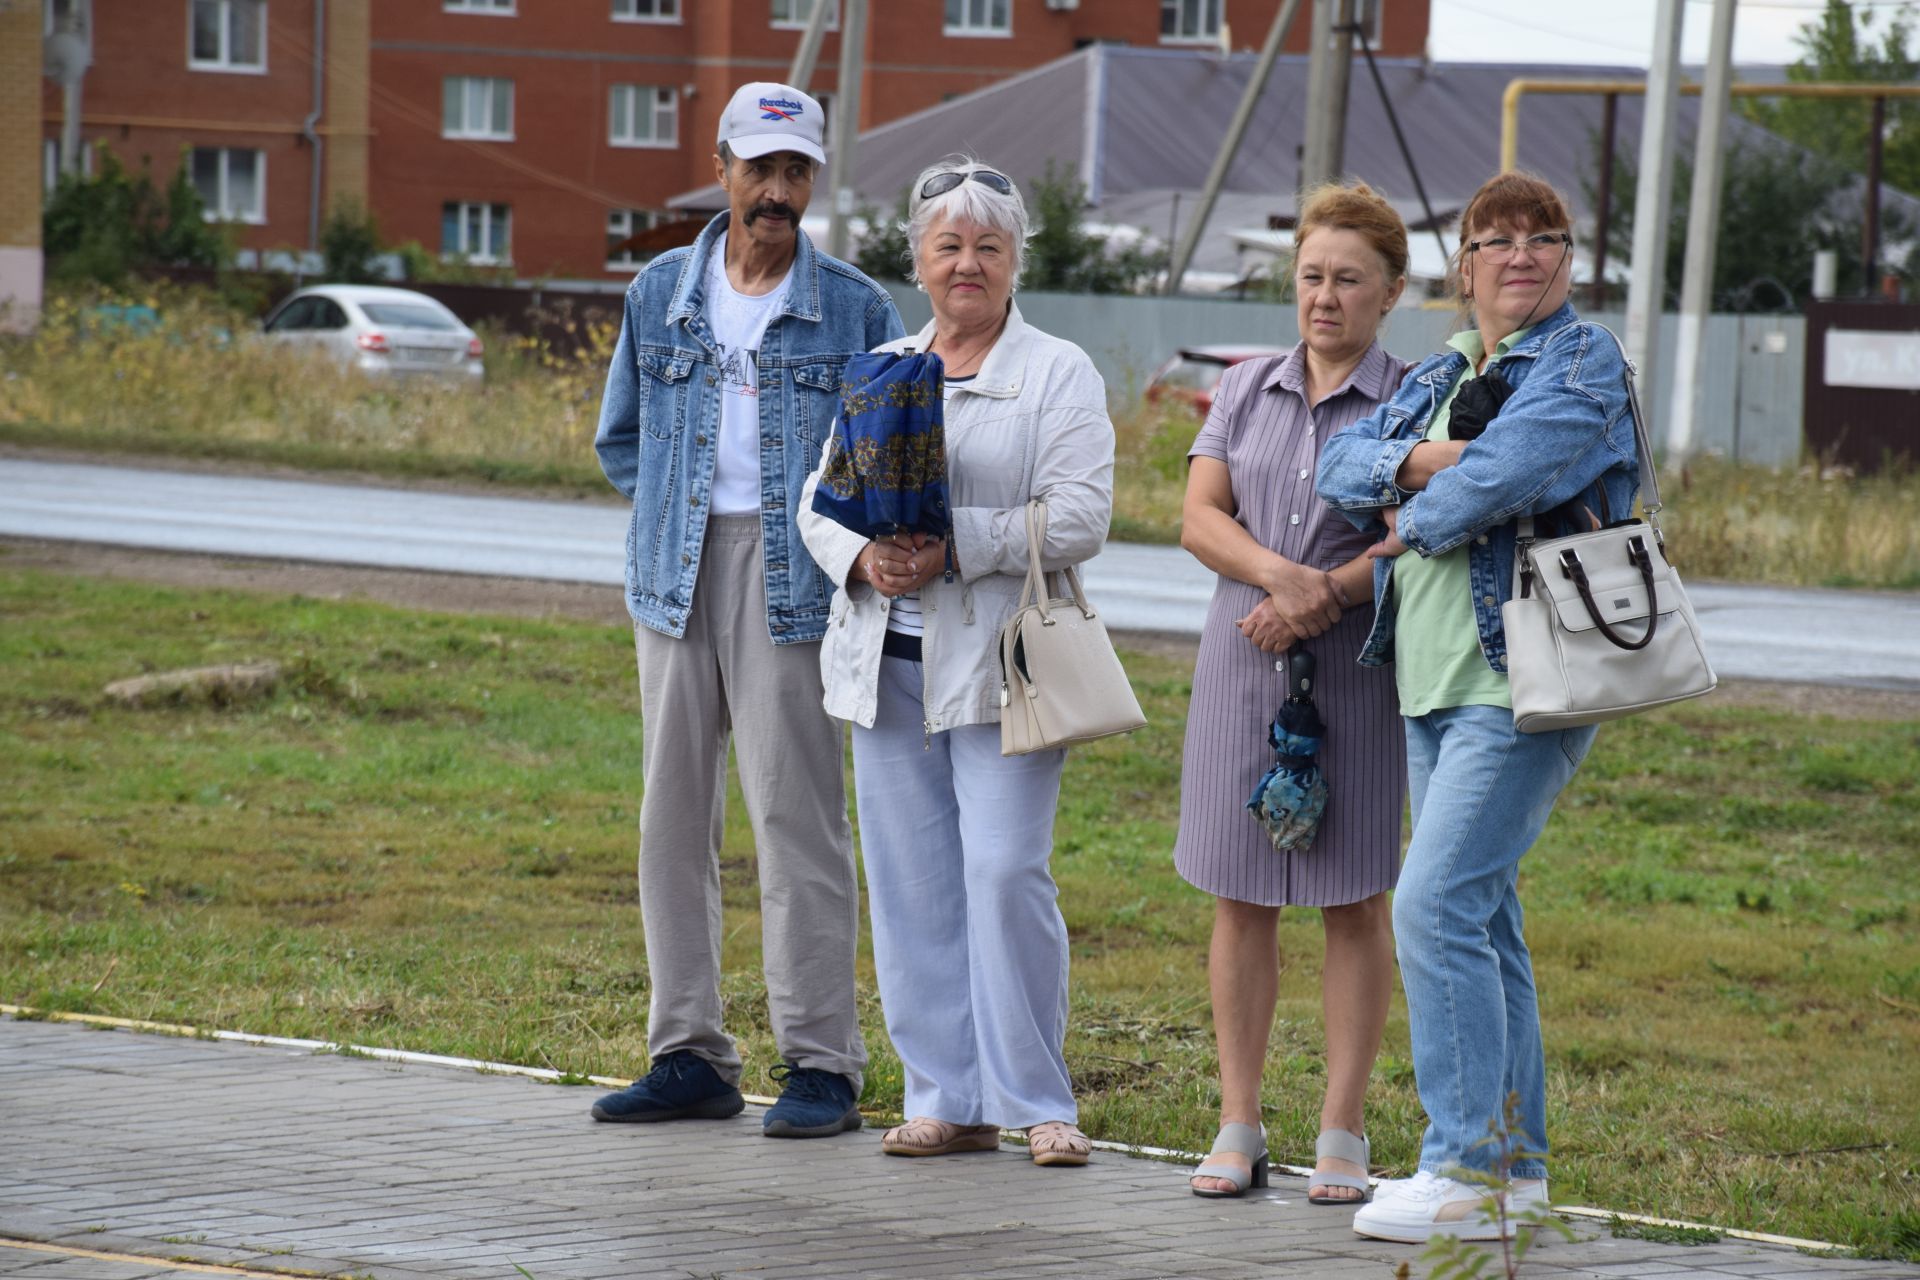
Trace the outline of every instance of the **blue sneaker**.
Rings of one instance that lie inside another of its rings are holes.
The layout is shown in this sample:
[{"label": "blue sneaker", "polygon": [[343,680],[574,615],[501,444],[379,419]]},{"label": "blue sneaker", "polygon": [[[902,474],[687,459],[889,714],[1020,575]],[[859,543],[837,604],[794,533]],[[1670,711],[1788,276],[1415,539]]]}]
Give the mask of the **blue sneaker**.
[{"label": "blue sneaker", "polygon": [[861,1128],[863,1123],[851,1081],[847,1077],[827,1071],[781,1063],[772,1068],[769,1074],[783,1085],[781,1096],[763,1119],[763,1136],[793,1138],[823,1137]]},{"label": "blue sneaker", "polygon": [[739,1089],[727,1084],[709,1063],[685,1049],[660,1056],[649,1073],[624,1090],[602,1096],[590,1110],[594,1120],[616,1122],[653,1122],[683,1119],[725,1119],[741,1113],[745,1104]]}]

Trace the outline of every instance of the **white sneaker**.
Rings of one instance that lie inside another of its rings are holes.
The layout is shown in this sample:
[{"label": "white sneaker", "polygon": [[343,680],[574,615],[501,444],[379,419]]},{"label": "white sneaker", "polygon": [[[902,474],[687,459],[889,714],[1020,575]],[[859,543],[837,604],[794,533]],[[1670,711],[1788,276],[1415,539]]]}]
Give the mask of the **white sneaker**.
[{"label": "white sneaker", "polygon": [[[1423,1243],[1437,1236],[1452,1236],[1471,1241],[1492,1241],[1502,1238],[1501,1225],[1488,1190],[1482,1187],[1422,1171],[1407,1179],[1383,1181],[1376,1190],[1373,1200],[1356,1213],[1352,1229],[1361,1236],[1406,1243]],[[1517,1218],[1548,1205],[1545,1179],[1513,1181],[1508,1198],[1505,1234],[1509,1239],[1516,1233]]]}]

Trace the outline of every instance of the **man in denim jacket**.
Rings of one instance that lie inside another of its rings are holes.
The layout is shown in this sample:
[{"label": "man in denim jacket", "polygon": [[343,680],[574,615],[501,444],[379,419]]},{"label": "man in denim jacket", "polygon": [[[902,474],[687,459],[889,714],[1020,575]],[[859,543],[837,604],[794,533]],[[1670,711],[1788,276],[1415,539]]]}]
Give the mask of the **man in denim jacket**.
[{"label": "man in denim jacket", "polygon": [[630,285],[595,444],[606,477],[633,505],[624,570],[645,716],[639,886],[651,987],[648,1076],[594,1104],[596,1120],[637,1121],[731,1117],[742,1109],[740,1054],[722,1026],[720,846],[729,741],[732,737],[758,858],[766,987],[783,1093],[763,1122],[768,1137],[821,1137],[861,1126],[856,1104],[866,1060],[855,1008],[856,879],[844,796],[841,728],[824,713],[818,650],[833,589],[796,534],[796,504],[830,430],[844,361],[904,333],[890,295],[852,267],[818,252],[799,226],[823,158],[821,105],[791,86],[754,82],[736,91],[720,121],[715,169],[730,202],[690,247],[656,257]]}]

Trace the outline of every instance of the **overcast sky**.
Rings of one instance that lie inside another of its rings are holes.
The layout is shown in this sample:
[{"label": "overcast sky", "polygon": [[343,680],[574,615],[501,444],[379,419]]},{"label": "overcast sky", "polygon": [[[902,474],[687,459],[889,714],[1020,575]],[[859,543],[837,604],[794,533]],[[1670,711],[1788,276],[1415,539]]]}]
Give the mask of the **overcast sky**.
[{"label": "overcast sky", "polygon": [[[1644,67],[1650,61],[1656,5],[1653,0],[1432,0],[1429,52],[1436,61],[1466,61],[1614,63]],[[1739,63],[1789,63],[1801,56],[1793,38],[1798,29],[1822,10],[1824,0],[1745,0],[1736,11],[1734,58]],[[1711,0],[1684,0],[1686,13],[1682,49],[1683,61],[1704,63],[1712,9]]]}]

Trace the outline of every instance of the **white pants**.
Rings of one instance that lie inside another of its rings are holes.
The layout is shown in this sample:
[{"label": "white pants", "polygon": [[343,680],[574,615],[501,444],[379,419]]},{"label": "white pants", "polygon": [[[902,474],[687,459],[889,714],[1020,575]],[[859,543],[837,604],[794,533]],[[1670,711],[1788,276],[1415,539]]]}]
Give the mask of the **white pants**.
[{"label": "white pants", "polygon": [[960,1124],[991,1124],[1011,1128],[1078,1117],[1063,1053],[1068,1006],[1068,938],[1048,865],[1065,751],[1002,757],[998,724],[966,726],[928,736],[923,727],[921,663],[888,657],[882,660],[874,727],[853,729],[856,792],[878,977],[887,1029],[905,1069],[905,1113]]}]

